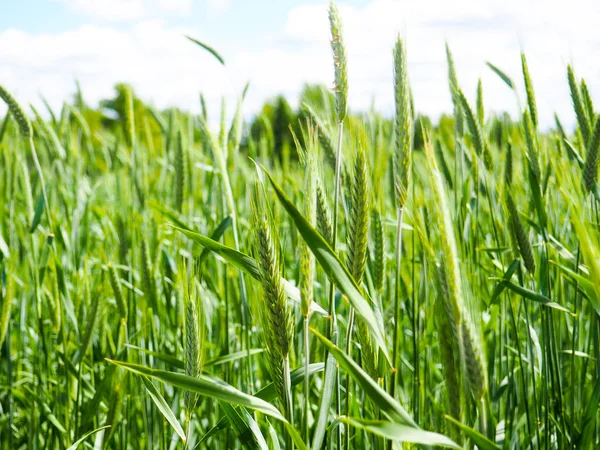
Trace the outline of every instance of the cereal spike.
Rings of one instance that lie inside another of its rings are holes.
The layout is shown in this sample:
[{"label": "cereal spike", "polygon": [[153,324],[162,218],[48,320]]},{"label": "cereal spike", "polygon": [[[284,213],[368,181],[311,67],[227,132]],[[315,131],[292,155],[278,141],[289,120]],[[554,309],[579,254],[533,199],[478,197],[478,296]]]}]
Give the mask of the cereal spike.
[{"label": "cereal spike", "polygon": [[7,105],[11,114],[12,114],[16,121],[19,127],[21,133],[23,137],[28,138],[32,137],[32,129],[31,124],[24,111],[14,97],[0,84],[0,98],[2,98]]}]

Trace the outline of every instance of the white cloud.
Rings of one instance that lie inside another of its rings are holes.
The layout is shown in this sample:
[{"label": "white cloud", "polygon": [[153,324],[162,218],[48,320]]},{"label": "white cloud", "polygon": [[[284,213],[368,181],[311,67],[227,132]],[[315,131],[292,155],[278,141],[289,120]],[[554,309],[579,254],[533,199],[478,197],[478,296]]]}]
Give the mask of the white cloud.
[{"label": "white cloud", "polygon": [[181,14],[189,14],[192,8],[193,4],[193,0],[158,0],[158,6],[163,10],[169,12],[173,12]]},{"label": "white cloud", "polygon": [[63,4],[68,8],[76,12],[84,14],[92,18],[105,21],[127,21],[138,20],[151,17],[157,13],[172,13],[181,15],[185,15],[191,12],[193,4],[193,0],[54,0]]},{"label": "white cloud", "polygon": [[229,0],[208,0],[208,5],[209,9],[218,12],[224,12],[230,9],[231,7],[231,1]]},{"label": "white cloud", "polygon": [[[377,108],[390,115],[393,107],[392,74],[392,47],[399,32],[407,41],[410,78],[418,111],[435,116],[451,111],[444,43],[448,40],[454,55],[460,83],[469,98],[473,100],[478,77],[483,81],[486,110],[516,110],[515,98],[504,84],[484,64],[488,60],[502,68],[522,87],[519,50],[526,51],[537,97],[541,124],[551,126],[555,110],[567,125],[574,122],[566,80],[566,64],[574,61],[577,75],[585,77],[593,94],[600,94],[600,60],[590,57],[600,45],[594,24],[600,10],[600,5],[591,0],[577,0],[577,5],[564,5],[558,0],[455,1],[429,0],[416,2],[373,0],[362,8],[340,4],[349,63],[350,107],[356,110],[369,108],[373,99]],[[143,9],[137,24],[117,27],[90,25],[59,33],[35,34],[12,30],[0,31],[0,79],[25,102],[38,102],[41,92],[56,106],[73,91],[73,78],[80,81],[87,99],[92,103],[111,94],[112,86],[119,81],[131,82],[141,97],[152,100],[161,108],[172,104],[198,111],[198,91],[204,91],[216,117],[221,95],[231,97],[230,108],[247,80],[252,82],[245,106],[246,114],[257,111],[264,100],[280,92],[295,99],[304,82],[321,82],[331,87],[333,78],[326,3],[292,7],[279,29],[265,30],[263,35],[229,42],[217,41],[194,31],[168,26],[163,22],[150,20]],[[209,55],[183,38],[183,33],[189,33],[214,45],[224,56],[228,66],[222,67]],[[115,3],[131,5],[163,0],[107,0]],[[187,0],[177,0],[179,12],[191,6]],[[122,7],[120,13],[134,15],[135,10]],[[266,12],[256,6],[257,17]],[[63,0],[75,4],[78,0]]]},{"label": "white cloud", "polygon": [[144,16],[146,12],[145,6],[143,0],[58,0],[66,6],[74,11],[88,15],[101,20],[116,21],[125,21],[138,19]]},{"label": "white cloud", "polygon": [[175,105],[188,109],[198,110],[198,91],[205,91],[213,107],[218,105],[221,93],[232,96],[235,92],[234,77],[211,56],[186,40],[183,35],[191,30],[166,27],[162,21],[144,21],[126,30],[121,30],[110,27],[86,25],[75,30],[61,33],[32,35],[20,31],[8,30],[0,33],[0,47],[8,50],[0,55],[0,62],[2,81],[23,103],[40,104],[39,94],[46,96],[53,107],[57,108],[74,90],[74,79],[79,80],[87,102],[93,104],[111,95],[114,84],[120,81],[131,82],[139,96],[154,102],[159,108]]}]

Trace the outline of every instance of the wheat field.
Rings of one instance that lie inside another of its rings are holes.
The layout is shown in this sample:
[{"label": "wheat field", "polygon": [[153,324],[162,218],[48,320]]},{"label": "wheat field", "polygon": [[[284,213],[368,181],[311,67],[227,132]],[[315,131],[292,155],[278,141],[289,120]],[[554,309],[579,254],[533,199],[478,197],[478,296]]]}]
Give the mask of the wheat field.
[{"label": "wheat field", "polygon": [[[534,73],[530,75],[525,54],[520,54],[522,73],[509,75],[489,63],[520,107],[519,117],[486,113],[482,82],[476,92],[463,92],[447,45],[448,88],[455,108],[435,125],[418,115],[418,98],[413,100],[403,38],[389,45],[394,68],[394,114],[391,118],[372,110],[362,113],[348,110],[347,60],[342,21],[333,2],[329,7],[333,87],[307,90],[293,123],[284,123],[284,143],[266,115],[250,127],[241,112],[246,90],[241,92],[229,122],[224,101],[221,112],[208,111],[201,95],[202,113],[197,115],[173,108],[161,111],[144,102],[129,85],[118,85],[115,98],[101,109],[88,106],[81,91],[58,111],[26,108],[0,85],[0,96],[9,107],[0,127],[0,448],[13,449],[236,449],[397,449],[442,447],[473,449],[591,449],[600,446],[598,405],[600,401],[600,199],[597,181],[600,125],[588,87],[570,65],[564,69],[577,126],[567,130],[558,116],[552,130],[539,128]],[[215,49],[189,38],[221,60]],[[523,85],[527,98],[518,99]]]}]

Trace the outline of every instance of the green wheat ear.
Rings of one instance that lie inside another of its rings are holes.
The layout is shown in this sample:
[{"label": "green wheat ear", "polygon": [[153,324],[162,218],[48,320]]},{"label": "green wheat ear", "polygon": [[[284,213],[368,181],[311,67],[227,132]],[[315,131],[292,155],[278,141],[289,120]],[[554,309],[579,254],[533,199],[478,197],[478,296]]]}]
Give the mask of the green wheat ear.
[{"label": "green wheat ear", "polygon": [[109,281],[115,297],[115,301],[117,305],[120,315],[122,319],[127,319],[127,306],[121,285],[120,278],[115,268],[112,264],[108,264],[107,269],[109,277]]},{"label": "green wheat ear", "polygon": [[534,130],[538,128],[538,116],[536,103],[535,96],[533,88],[533,84],[530,77],[529,71],[525,54],[522,51],[521,56],[522,70],[523,74],[528,104],[528,108]]},{"label": "green wheat ear", "polygon": [[[186,375],[197,379],[201,373],[201,350],[202,342],[199,325],[200,321],[198,309],[196,290],[196,286],[193,278],[190,280],[184,279],[183,283],[184,289],[184,299],[186,310],[185,320],[186,338],[185,350],[186,348],[185,365]],[[185,401],[187,413],[190,417],[195,408],[198,398],[198,394],[193,393],[186,391]],[[184,272],[186,270],[184,265]]]},{"label": "green wheat ear", "polygon": [[461,326],[463,353],[465,361],[466,375],[473,394],[477,400],[481,400],[484,394],[487,390],[487,383],[485,367],[485,358],[480,344],[481,339],[477,334],[470,318],[469,314],[464,314]]},{"label": "green wheat ear", "polygon": [[[307,137],[307,147],[305,153],[299,143],[296,144],[300,152],[300,156],[304,164],[304,211],[305,217],[313,226],[316,219],[316,212],[317,196],[316,192],[317,186],[316,174],[318,153],[318,141],[317,132],[314,127],[309,126]],[[313,296],[313,290],[315,267],[314,257],[312,253],[305,242],[301,243],[300,268],[300,279],[301,307],[302,313],[305,318],[310,315],[310,306]]]},{"label": "green wheat ear", "polygon": [[16,121],[19,127],[21,133],[23,137],[27,138],[31,137],[33,133],[31,124],[25,113],[23,109],[12,95],[0,84],[0,97],[7,105],[11,114],[12,114]]},{"label": "green wheat ear", "polygon": [[464,131],[464,117],[461,112],[460,101],[458,97],[459,85],[455,67],[454,59],[449,46],[447,42],[446,42],[445,46],[448,69],[448,82],[454,108],[455,126],[455,132],[457,136],[462,136]]},{"label": "green wheat ear", "polygon": [[[367,182],[368,178],[366,156],[362,145],[358,144],[352,172],[350,176],[350,201],[347,236],[347,267],[352,276],[360,287],[366,264],[369,226],[370,195]],[[363,366],[372,379],[377,379],[376,354],[368,327],[364,321],[359,317],[357,321],[357,331],[356,336],[361,348],[361,358]],[[350,314],[349,324],[349,330],[347,338],[347,348],[350,349],[352,332],[352,325],[355,313],[353,309]]]},{"label": "green wheat ear", "polygon": [[480,127],[484,128],[485,114],[483,96],[483,89],[481,77],[478,81],[477,90],[477,97],[476,106],[478,122]]},{"label": "green wheat ear", "polygon": [[583,169],[583,178],[586,190],[590,192],[594,191],[596,187],[596,182],[597,176],[599,155],[600,139],[600,120],[597,117],[587,150],[586,157]]},{"label": "green wheat ear", "polygon": [[175,156],[175,202],[177,211],[182,212],[185,198],[185,192],[187,184],[187,171],[186,167],[187,157],[186,150],[183,139],[183,134],[181,130],[178,130],[177,135],[177,142]]},{"label": "green wheat ear", "polygon": [[513,176],[513,166],[512,149],[512,145],[509,143],[507,147],[505,158],[504,179],[505,183],[509,188],[512,184]]},{"label": "green wheat ear", "polygon": [[398,208],[403,208],[406,202],[408,189],[412,156],[411,157],[412,145],[412,120],[410,96],[410,89],[408,77],[406,51],[403,41],[398,37],[394,49],[394,83],[395,105],[394,136],[395,141],[394,158],[395,175],[394,178],[396,203]]},{"label": "green wheat ear", "polygon": [[342,36],[342,21],[337,7],[332,0],[329,7],[329,17],[331,36],[331,46],[334,58],[334,70],[335,80],[334,89],[336,102],[335,102],[337,118],[338,122],[342,122],[346,116],[347,110],[348,87],[347,68],[347,61],[345,48]]},{"label": "green wheat ear", "polygon": [[135,131],[134,108],[133,95],[130,87],[126,86],[123,90],[124,102],[124,123],[123,123],[125,134],[125,139],[127,144],[130,149],[134,147]]},{"label": "green wheat ear", "polygon": [[382,292],[385,269],[385,260],[384,233],[380,214],[377,209],[373,208],[371,214],[371,223],[372,237],[374,249],[373,265],[374,269],[373,279],[374,285],[377,291]]},{"label": "green wheat ear", "polygon": [[534,176],[536,181],[539,183],[541,179],[541,175],[535,131],[528,111],[526,110],[523,115],[523,127],[525,136],[527,151],[527,157],[530,165],[531,171]]},{"label": "green wheat ear", "polygon": [[318,176],[316,189],[317,201],[316,208],[317,228],[320,233],[327,243],[332,247],[333,241],[333,228],[331,220],[331,215],[326,193],[321,178]]},{"label": "green wheat ear", "polygon": [[477,155],[483,159],[486,169],[491,170],[493,169],[493,163],[491,154],[488,146],[483,137],[483,134],[480,126],[463,92],[459,88],[457,95],[460,102],[461,108],[464,112],[468,128],[472,138],[474,148]]},{"label": "green wheat ear", "polygon": [[584,145],[588,143],[590,137],[591,131],[590,119],[587,114],[582,99],[572,66],[570,64],[567,69],[567,73],[569,88],[574,110],[584,143]]},{"label": "green wheat ear", "polygon": [[347,238],[347,267],[356,282],[360,284],[364,271],[366,262],[369,225],[369,203],[370,201],[367,180],[367,170],[366,157],[363,148],[359,145],[355,159],[352,178],[350,186],[350,205]]},{"label": "green wheat ear", "polygon": [[582,100],[585,107],[586,112],[588,119],[589,117],[591,122],[595,116],[595,112],[590,92],[586,83],[583,78],[580,83],[580,91]]},{"label": "green wheat ear", "polygon": [[274,231],[269,219],[264,213],[264,209],[258,206],[263,203],[254,199],[253,206],[253,225],[256,232],[256,251],[261,269],[261,279],[264,290],[264,304],[263,317],[266,321],[265,332],[268,336],[271,344],[271,350],[276,352],[283,358],[290,354],[293,331],[291,312],[289,308],[281,282],[281,264],[277,241]]},{"label": "green wheat ear", "polygon": [[282,268],[278,237],[259,187],[255,185],[251,204],[252,214],[252,227],[255,233],[255,251],[260,268],[260,279],[263,290],[263,294],[259,309],[265,341],[265,345],[270,372],[281,404],[289,421],[293,423],[293,406],[290,388],[290,360],[293,343],[294,325],[292,312],[287,300],[282,283]]},{"label": "green wheat ear", "polygon": [[153,267],[147,241],[143,240],[141,247],[142,285],[144,294],[147,298],[147,305],[157,312],[157,306],[158,302]]},{"label": "green wheat ear", "polygon": [[[456,328],[456,324],[451,323],[446,307],[448,303],[448,288],[445,271],[439,263],[435,263],[435,268],[434,279],[439,298],[434,302],[434,317],[440,338],[440,352],[442,360],[442,364],[447,393],[448,404],[451,415],[459,421],[461,415],[460,370],[459,364],[457,363],[459,350],[457,347],[458,343],[458,333]],[[456,441],[460,441],[460,434],[456,427],[450,427],[453,437]]]},{"label": "green wheat ear", "polygon": [[532,248],[522,224],[511,193],[507,188],[505,196],[506,205],[509,212],[510,223],[512,230],[511,236],[513,236],[516,241],[517,246],[522,257],[526,268],[531,274],[535,274],[535,262]]},{"label": "green wheat ear", "polygon": [[452,54],[448,43],[446,41],[445,46],[446,56],[448,68],[448,81],[452,96],[455,97],[458,91],[458,87],[459,87],[457,75],[455,67],[454,59]]}]

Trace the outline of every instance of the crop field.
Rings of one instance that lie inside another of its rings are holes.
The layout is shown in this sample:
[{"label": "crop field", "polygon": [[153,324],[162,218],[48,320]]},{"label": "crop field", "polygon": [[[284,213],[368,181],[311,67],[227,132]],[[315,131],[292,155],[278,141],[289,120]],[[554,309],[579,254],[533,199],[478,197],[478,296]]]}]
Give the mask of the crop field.
[{"label": "crop field", "polygon": [[[418,114],[418,98],[413,99],[404,40],[389,43],[394,69],[394,113],[390,118],[373,110],[360,113],[348,110],[347,58],[339,12],[333,2],[329,8],[333,89],[313,87],[304,91],[297,114],[261,115],[250,124],[241,113],[246,89],[237,102],[209,112],[201,94],[202,113],[197,115],[174,108],[159,110],[144,102],[129,85],[117,85],[114,98],[95,108],[88,105],[81,90],[59,110],[27,108],[0,85],[0,96],[9,109],[0,122],[0,449],[407,449],[411,448],[520,449],[591,449],[600,446],[598,405],[600,401],[600,193],[597,182],[600,125],[587,84],[568,65],[563,78],[570,91],[576,128],[563,127],[559,116],[551,130],[539,127],[535,93],[536,73],[529,73],[526,54],[520,54],[522,73],[508,74],[488,63],[520,108],[518,117],[488,113],[481,81],[476,92],[464,92],[447,45],[448,91],[455,109],[435,123]],[[221,58],[215,49],[194,41],[215,57]]]}]

